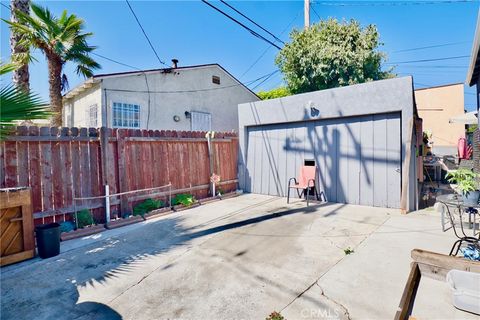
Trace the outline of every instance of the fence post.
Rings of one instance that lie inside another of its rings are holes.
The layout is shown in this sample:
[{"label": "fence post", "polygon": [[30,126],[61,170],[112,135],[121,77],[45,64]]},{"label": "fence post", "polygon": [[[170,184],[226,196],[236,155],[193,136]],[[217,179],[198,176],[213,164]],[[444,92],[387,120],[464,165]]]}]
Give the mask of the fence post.
[{"label": "fence post", "polygon": [[100,147],[101,149],[100,154],[102,175],[101,180],[102,178],[102,184],[104,187],[104,195],[106,196],[105,201],[105,217],[107,226],[110,221],[110,205],[109,190],[108,171],[107,173],[108,168],[108,164],[110,163],[108,155],[109,135],[109,131],[107,127],[102,126],[100,129]]},{"label": "fence post", "polygon": [[[117,129],[117,141],[118,167],[117,171],[119,175],[119,189],[118,193],[120,193],[128,191],[127,170],[126,164],[125,145],[126,129]],[[120,198],[120,211],[122,214],[129,213],[128,199],[126,195],[122,195]]]},{"label": "fence post", "polygon": [[208,131],[206,135],[208,148],[209,168],[209,180],[210,190],[209,190],[213,197],[214,195],[215,197],[213,183],[210,182],[210,178],[213,174],[214,172],[214,168],[213,149],[213,144],[212,140],[214,136],[214,132],[212,131]]}]

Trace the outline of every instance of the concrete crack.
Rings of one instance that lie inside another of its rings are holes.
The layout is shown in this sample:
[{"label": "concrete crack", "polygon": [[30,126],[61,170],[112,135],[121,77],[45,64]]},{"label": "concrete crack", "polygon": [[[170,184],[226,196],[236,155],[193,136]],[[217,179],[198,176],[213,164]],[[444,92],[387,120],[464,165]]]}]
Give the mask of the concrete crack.
[{"label": "concrete crack", "polygon": [[319,287],[321,291],[321,295],[327,299],[329,301],[336,305],[342,309],[343,313],[347,318],[349,320],[351,320],[351,318],[348,310],[344,305],[339,302],[334,300],[326,295],[322,287],[316,282],[315,284]]},{"label": "concrete crack", "polygon": [[[342,309],[346,312],[345,314],[349,320],[350,319],[351,319],[347,308],[346,308],[341,304],[336,302],[324,295],[324,291],[323,290],[318,283],[322,277],[323,277],[339,263],[346,257],[343,257],[340,259],[324,272],[311,284],[304,290],[296,296],[296,297],[280,310],[280,312],[284,311],[286,308],[292,304],[315,285],[319,286],[322,291],[322,295],[329,300],[342,307]],[[361,240],[355,248],[355,249],[359,247],[365,240],[373,234],[391,218],[389,217],[388,217],[379,225],[367,236],[362,240]]]}]

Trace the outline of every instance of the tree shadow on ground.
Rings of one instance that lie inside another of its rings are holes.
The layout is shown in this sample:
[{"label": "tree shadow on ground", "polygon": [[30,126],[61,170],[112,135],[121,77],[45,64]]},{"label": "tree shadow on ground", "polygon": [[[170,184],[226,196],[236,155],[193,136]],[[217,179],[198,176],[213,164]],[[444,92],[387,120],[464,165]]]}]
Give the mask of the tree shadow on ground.
[{"label": "tree shadow on ground", "polygon": [[[56,257],[39,261],[10,272],[2,274],[1,301],[2,319],[30,318],[41,319],[63,318],[76,319],[122,319],[120,315],[108,306],[115,296],[107,301],[80,301],[80,291],[86,288],[102,289],[108,288],[112,283],[134,277],[134,284],[143,279],[135,280],[135,273],[141,274],[140,269],[146,267],[151,258],[156,258],[174,249],[185,250],[185,246],[195,239],[250,225],[256,224],[269,220],[295,214],[312,214],[321,206],[313,204],[309,207],[292,208],[284,207],[269,211],[255,217],[218,225],[224,218],[231,219],[234,215],[245,211],[239,210],[227,213],[210,221],[192,226],[184,226],[184,217],[177,216],[147,223],[139,228],[120,235],[113,236],[102,241],[64,253]],[[174,266],[175,262],[166,260],[159,263],[158,270],[165,270]]]}]

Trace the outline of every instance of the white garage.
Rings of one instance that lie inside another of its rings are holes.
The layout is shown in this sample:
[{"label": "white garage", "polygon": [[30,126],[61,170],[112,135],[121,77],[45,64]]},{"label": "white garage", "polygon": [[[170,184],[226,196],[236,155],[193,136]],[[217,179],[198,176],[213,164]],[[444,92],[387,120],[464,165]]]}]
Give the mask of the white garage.
[{"label": "white garage", "polygon": [[406,190],[405,211],[414,210],[416,201],[415,192],[416,177],[415,160],[415,136],[412,124],[416,115],[411,78],[406,77],[346,87],[239,105],[240,133],[240,151],[239,169],[240,187],[247,192],[280,196],[286,196],[288,179],[297,176],[300,167],[306,163],[317,167],[317,179],[319,188],[323,193],[327,201],[381,207],[402,208],[402,188]]}]

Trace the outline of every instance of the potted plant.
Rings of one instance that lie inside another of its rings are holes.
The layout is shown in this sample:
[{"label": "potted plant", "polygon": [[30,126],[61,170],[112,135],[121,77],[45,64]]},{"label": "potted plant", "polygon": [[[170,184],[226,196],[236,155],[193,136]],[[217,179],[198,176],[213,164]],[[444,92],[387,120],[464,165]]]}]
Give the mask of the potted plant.
[{"label": "potted plant", "polygon": [[457,184],[459,190],[462,192],[464,204],[473,206],[478,204],[480,196],[480,190],[479,175],[475,173],[468,169],[460,169],[449,172],[446,177],[449,182]]}]

